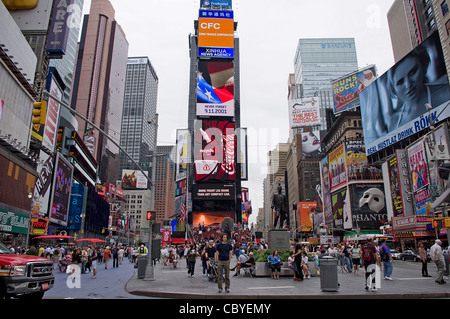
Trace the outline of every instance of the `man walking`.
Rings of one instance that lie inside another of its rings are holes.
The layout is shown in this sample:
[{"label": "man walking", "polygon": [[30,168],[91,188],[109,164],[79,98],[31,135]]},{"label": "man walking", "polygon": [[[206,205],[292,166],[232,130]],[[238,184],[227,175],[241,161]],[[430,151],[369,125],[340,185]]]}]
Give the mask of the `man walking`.
[{"label": "man walking", "polygon": [[223,271],[225,274],[225,289],[226,293],[229,293],[230,283],[230,263],[232,256],[233,249],[232,245],[228,241],[228,235],[224,233],[221,237],[221,241],[216,246],[215,259],[217,263],[218,283],[219,294],[222,292],[222,279]]},{"label": "man walking", "polygon": [[392,280],[391,276],[393,271],[392,256],[389,248],[385,243],[385,239],[381,239],[380,242],[380,255],[383,265],[384,279],[387,280]]},{"label": "man walking", "polygon": [[439,284],[443,284],[447,283],[443,280],[445,264],[443,253],[441,246],[442,245],[442,241],[436,238],[435,243],[431,248],[430,251],[430,256],[433,261],[436,265],[437,269],[437,277],[435,281],[435,282]]}]

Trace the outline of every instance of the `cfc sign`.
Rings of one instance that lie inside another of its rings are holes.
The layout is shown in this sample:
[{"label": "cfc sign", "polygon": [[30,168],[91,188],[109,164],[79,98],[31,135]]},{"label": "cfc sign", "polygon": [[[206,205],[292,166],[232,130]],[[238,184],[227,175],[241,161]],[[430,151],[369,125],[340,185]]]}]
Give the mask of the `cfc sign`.
[{"label": "cfc sign", "polygon": [[208,11],[201,10],[200,13],[198,28],[198,41],[199,51],[198,53],[199,57],[232,58],[234,58],[234,21],[232,12]]}]

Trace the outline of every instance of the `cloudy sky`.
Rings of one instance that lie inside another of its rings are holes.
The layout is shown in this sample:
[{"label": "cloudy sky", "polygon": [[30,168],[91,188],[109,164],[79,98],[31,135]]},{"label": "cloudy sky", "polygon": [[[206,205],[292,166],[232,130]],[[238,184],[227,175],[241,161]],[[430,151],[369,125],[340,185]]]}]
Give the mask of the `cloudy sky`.
[{"label": "cloudy sky", "polygon": [[[233,7],[238,25],[237,35],[240,39],[241,95],[241,125],[249,129],[249,180],[242,185],[249,187],[254,213],[251,221],[255,219],[259,207],[263,205],[262,183],[266,173],[267,152],[275,148],[277,143],[286,142],[289,135],[288,125],[287,88],[288,74],[294,72],[293,61],[299,38],[323,38],[346,37],[355,38],[359,68],[375,63],[379,74],[385,73],[394,63],[392,49],[386,15],[394,0],[323,0],[319,1],[297,0],[233,0]],[[116,19],[123,29],[129,43],[129,56],[148,56],[159,78],[158,108],[159,118],[158,145],[174,145],[176,129],[187,127],[188,106],[189,56],[188,35],[194,31],[193,21],[198,18],[199,0],[110,0],[116,11]],[[91,0],[85,0],[84,13],[88,13]]]}]

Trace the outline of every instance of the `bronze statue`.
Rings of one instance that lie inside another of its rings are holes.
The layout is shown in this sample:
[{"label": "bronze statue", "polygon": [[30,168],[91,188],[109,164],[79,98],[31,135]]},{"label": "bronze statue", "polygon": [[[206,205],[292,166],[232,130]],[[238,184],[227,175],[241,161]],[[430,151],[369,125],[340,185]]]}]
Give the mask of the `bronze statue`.
[{"label": "bronze statue", "polygon": [[280,230],[284,225],[284,220],[285,222],[287,216],[286,197],[282,192],[282,188],[280,184],[278,184],[278,192],[273,195],[272,205],[271,206],[272,208],[275,212],[275,216],[274,227],[275,229],[278,223],[278,219],[280,219]]}]

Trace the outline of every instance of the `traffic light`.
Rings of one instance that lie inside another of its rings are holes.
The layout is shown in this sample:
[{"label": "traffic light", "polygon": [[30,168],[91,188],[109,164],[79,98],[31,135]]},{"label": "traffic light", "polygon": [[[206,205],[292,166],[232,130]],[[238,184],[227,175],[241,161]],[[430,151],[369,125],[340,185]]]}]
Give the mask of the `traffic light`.
[{"label": "traffic light", "polygon": [[444,220],[441,218],[436,218],[434,219],[433,219],[432,223],[432,227],[435,229],[439,229],[444,227]]},{"label": "traffic light", "polygon": [[32,115],[33,113],[32,123],[34,124],[45,125],[46,114],[47,102],[45,101],[42,101],[38,102],[34,102],[33,104],[33,108]]},{"label": "traffic light", "polygon": [[156,220],[156,211],[147,211],[147,220],[153,221]]}]

